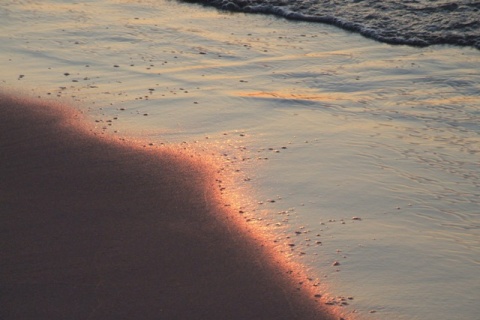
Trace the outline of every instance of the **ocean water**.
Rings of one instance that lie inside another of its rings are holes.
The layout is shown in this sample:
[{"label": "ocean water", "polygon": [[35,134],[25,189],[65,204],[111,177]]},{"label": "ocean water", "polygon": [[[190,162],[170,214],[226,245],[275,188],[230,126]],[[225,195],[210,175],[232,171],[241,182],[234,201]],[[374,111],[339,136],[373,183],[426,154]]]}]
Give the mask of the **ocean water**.
[{"label": "ocean water", "polygon": [[405,44],[421,46],[436,44],[448,44],[472,46],[480,49],[480,5],[479,1],[463,0],[459,1],[443,0],[416,0],[406,1],[384,0],[254,0],[186,0],[190,2],[196,2],[214,6],[226,10],[253,13],[262,13],[278,15],[290,19],[333,24],[345,29],[358,32],[365,36],[385,42],[395,44]]},{"label": "ocean water", "polygon": [[278,243],[287,242],[295,245],[285,253],[304,265],[312,276],[324,283],[333,304],[349,303],[341,308],[352,319],[477,319],[480,311],[477,301],[480,294],[480,113],[480,51],[472,46],[439,45],[419,47],[381,43],[327,24],[281,19],[275,16],[230,13],[197,5],[173,1],[149,0],[110,0],[94,1],[31,0],[27,1],[4,1],[0,7],[0,81],[2,89],[20,91],[39,98],[66,101],[87,112],[99,130],[115,135],[135,136],[156,143],[179,143],[215,152],[238,171],[238,191],[245,190],[245,216],[269,229]]}]

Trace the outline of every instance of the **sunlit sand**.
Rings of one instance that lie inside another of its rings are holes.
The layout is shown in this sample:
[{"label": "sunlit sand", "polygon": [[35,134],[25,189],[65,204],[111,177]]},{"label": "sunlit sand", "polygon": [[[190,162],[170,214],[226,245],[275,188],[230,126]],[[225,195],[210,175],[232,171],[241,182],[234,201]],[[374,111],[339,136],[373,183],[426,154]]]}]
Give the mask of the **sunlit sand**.
[{"label": "sunlit sand", "polygon": [[0,169],[2,269],[0,276],[2,291],[0,298],[2,319],[260,319],[333,319],[321,306],[319,295],[298,285],[294,276],[297,272],[273,257],[261,242],[253,239],[235,223],[232,212],[222,204],[214,178],[215,166],[176,148],[150,149],[98,135],[82,125],[82,117],[71,109],[1,95],[0,100]]}]

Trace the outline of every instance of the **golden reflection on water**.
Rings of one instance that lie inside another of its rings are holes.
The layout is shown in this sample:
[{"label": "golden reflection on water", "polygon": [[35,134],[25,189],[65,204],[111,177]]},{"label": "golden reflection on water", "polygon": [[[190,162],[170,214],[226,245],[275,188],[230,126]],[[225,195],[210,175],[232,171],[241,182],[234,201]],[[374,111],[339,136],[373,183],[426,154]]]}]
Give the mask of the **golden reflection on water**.
[{"label": "golden reflection on water", "polygon": [[316,94],[302,93],[280,92],[272,92],[263,91],[259,92],[238,92],[237,95],[245,97],[266,98],[284,99],[291,100],[308,100],[330,102],[337,102],[343,100],[349,100],[345,94],[341,93]]}]

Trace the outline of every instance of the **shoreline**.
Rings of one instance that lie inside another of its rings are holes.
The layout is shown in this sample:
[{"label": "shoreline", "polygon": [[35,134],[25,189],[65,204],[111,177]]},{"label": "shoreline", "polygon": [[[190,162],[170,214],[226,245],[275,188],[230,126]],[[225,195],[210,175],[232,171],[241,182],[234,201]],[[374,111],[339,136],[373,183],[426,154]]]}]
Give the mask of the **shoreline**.
[{"label": "shoreline", "polygon": [[267,243],[282,254],[270,257],[283,257],[313,278],[321,280],[322,302],[339,302],[333,307],[355,319],[432,319],[475,318],[478,312],[473,296],[479,290],[471,280],[480,277],[477,258],[480,254],[478,224],[480,173],[477,166],[480,142],[478,105],[479,75],[473,71],[480,63],[479,50],[442,45],[420,48],[382,44],[332,26],[304,22],[296,23],[271,16],[227,13],[186,3],[162,1],[106,1],[85,4],[44,1],[32,5],[16,1],[5,1],[2,39],[5,48],[1,55],[3,92],[50,101],[60,101],[81,111],[102,139],[127,137],[134,143],[116,142],[153,153],[178,146],[182,155],[208,161],[205,167],[224,167],[214,188],[225,187],[222,204],[231,203],[223,225],[239,225],[256,244]]},{"label": "shoreline", "polygon": [[2,179],[0,185],[2,264],[1,281],[3,290],[0,296],[2,319],[34,318],[41,319],[67,318],[74,319],[162,318],[177,319],[334,319],[308,290],[296,288],[295,281],[275,259],[267,255],[264,245],[250,238],[228,218],[233,214],[219,202],[217,189],[207,165],[175,150],[141,149],[127,143],[95,135],[78,126],[79,114],[60,106],[14,98],[1,94],[0,158]]}]

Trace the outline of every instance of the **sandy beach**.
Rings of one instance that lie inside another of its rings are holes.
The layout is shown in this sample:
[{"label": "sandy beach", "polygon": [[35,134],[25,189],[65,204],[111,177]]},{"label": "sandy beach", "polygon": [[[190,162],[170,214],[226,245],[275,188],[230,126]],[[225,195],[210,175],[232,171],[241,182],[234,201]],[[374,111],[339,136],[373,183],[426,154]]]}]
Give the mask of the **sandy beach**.
[{"label": "sandy beach", "polygon": [[[437,45],[423,48],[382,43],[330,25],[306,21],[292,21],[272,15],[233,13],[180,1],[158,0],[107,0],[75,2],[61,0],[23,1],[5,0],[0,7],[0,84],[2,117],[0,121],[0,206],[2,241],[0,318],[23,318],[18,312],[37,314],[38,310],[18,308],[24,300],[41,307],[44,312],[65,312],[80,319],[117,314],[164,313],[166,318],[210,318],[210,312],[250,317],[250,313],[304,317],[315,316],[317,306],[335,307],[334,316],[358,320],[443,320],[476,318],[480,311],[476,300],[480,292],[480,214],[479,125],[480,51],[472,47]],[[462,5],[450,12],[439,8],[438,15],[473,14]],[[351,5],[369,9],[371,0],[336,7],[346,14]],[[312,1],[303,10],[322,8]]]},{"label": "sandy beach", "polygon": [[142,149],[129,144],[98,136],[80,126],[81,117],[65,107],[17,99],[2,94],[0,98],[0,165],[2,178],[0,182],[1,273],[0,316],[4,319],[331,319],[311,292],[297,289],[298,285],[287,269],[267,253],[262,244],[252,240],[232,222],[232,213],[219,202],[218,190],[209,166],[181,152]]}]

